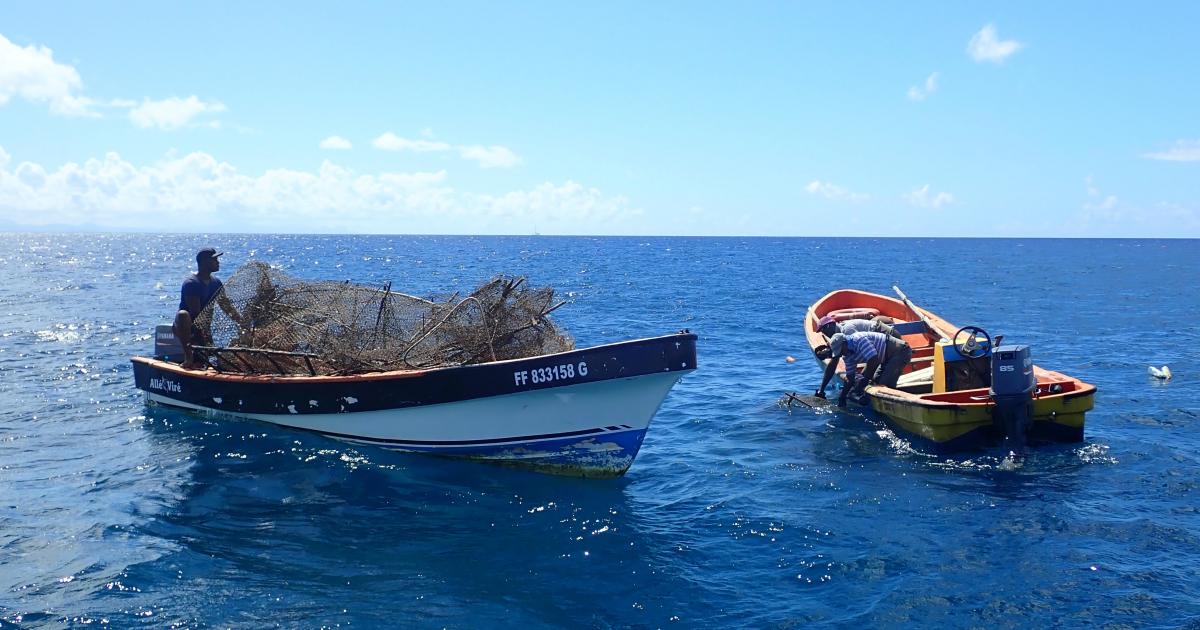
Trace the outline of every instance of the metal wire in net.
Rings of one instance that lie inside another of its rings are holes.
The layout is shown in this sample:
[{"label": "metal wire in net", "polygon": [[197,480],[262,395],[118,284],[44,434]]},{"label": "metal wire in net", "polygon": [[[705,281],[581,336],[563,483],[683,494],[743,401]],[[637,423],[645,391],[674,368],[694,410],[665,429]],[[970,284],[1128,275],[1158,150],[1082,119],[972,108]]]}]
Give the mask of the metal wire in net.
[{"label": "metal wire in net", "polygon": [[197,316],[196,325],[211,343],[200,346],[222,372],[334,375],[456,366],[550,354],[574,349],[574,341],[548,317],[564,302],[555,302],[553,288],[530,288],[523,277],[497,276],[464,297],[456,294],[445,300],[428,300],[390,290],[390,284],[377,288],[343,282],[300,280],[258,261],[241,267],[224,284],[222,292]]}]

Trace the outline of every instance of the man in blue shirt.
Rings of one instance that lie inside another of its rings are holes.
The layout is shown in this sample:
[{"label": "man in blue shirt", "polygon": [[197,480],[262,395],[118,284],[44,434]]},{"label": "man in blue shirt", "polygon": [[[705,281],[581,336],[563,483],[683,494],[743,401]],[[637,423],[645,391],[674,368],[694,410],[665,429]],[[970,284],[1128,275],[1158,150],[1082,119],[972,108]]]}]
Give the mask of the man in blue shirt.
[{"label": "man in blue shirt", "polygon": [[173,333],[182,346],[184,359],[180,366],[190,370],[201,366],[199,362],[194,359],[192,342],[211,343],[204,332],[195,326],[195,320],[203,309],[216,297],[220,306],[235,322],[239,320],[233,307],[221,292],[222,282],[211,274],[220,270],[219,256],[223,255],[213,248],[203,248],[196,255],[198,272],[186,278],[182,285],[180,301],[173,326]]},{"label": "man in blue shirt", "polygon": [[[901,335],[891,326],[877,319],[868,320],[860,319],[852,319],[839,322],[827,314],[818,321],[818,329],[825,337],[830,338],[839,333],[847,335],[857,332],[877,332],[885,334],[896,339],[902,339]],[[817,398],[825,398],[825,388],[833,376],[840,356],[834,353],[827,364],[820,384],[815,393]],[[830,355],[818,350],[818,357],[823,359]]]},{"label": "man in blue shirt", "polygon": [[[843,388],[838,401],[838,406],[844,406],[851,389],[861,393],[872,380],[881,385],[892,388],[896,387],[900,374],[912,357],[912,350],[906,341],[878,332],[856,332],[848,335],[840,333],[834,335],[829,342],[834,356],[842,355],[846,370],[846,384]],[[866,366],[861,376],[857,372],[857,364],[866,362]]]}]

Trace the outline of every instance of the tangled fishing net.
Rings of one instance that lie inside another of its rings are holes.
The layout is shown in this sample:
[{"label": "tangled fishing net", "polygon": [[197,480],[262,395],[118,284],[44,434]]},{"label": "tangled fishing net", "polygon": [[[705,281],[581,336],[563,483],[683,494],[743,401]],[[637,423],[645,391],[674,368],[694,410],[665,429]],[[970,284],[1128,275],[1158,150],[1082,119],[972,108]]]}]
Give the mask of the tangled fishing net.
[{"label": "tangled fishing net", "polygon": [[550,354],[574,349],[574,341],[547,316],[564,302],[555,303],[553,288],[530,288],[523,277],[495,277],[464,297],[456,294],[445,300],[428,300],[391,291],[390,284],[377,288],[343,282],[299,280],[258,261],[243,266],[224,283],[223,291],[204,308],[195,323],[209,343],[200,347],[218,369],[230,372],[320,375],[336,375],[456,366]]}]

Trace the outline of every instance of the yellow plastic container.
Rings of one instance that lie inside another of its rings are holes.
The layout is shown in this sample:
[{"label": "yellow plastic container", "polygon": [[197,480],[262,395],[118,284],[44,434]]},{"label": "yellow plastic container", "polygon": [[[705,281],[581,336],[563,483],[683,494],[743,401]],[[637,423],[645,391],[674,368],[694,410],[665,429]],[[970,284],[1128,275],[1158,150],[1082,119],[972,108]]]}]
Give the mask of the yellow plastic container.
[{"label": "yellow plastic container", "polygon": [[946,386],[945,349],[952,344],[943,340],[935,341],[933,356],[933,393],[942,393],[946,392]]}]

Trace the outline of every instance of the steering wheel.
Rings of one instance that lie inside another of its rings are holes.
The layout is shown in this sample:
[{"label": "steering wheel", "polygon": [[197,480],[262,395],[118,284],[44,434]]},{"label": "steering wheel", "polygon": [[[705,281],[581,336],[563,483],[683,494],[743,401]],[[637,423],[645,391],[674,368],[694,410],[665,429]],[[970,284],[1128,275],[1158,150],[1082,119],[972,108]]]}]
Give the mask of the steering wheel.
[{"label": "steering wheel", "polygon": [[[961,355],[969,359],[985,357],[992,348],[992,339],[986,331],[976,326],[966,326],[959,329],[952,338],[955,350]],[[966,339],[959,340],[966,334]],[[982,336],[982,341],[976,338]]]}]

